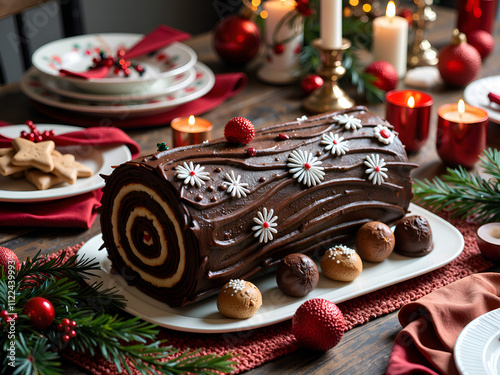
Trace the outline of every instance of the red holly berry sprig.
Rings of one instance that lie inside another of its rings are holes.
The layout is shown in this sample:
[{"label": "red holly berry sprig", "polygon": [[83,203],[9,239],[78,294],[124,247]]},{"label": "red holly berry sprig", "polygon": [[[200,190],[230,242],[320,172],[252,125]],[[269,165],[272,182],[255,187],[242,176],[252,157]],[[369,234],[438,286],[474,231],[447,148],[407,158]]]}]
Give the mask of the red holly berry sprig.
[{"label": "red holly berry sprig", "polygon": [[117,52],[117,57],[108,56],[104,51],[100,51],[99,56],[93,59],[93,66],[89,69],[93,69],[105,66],[109,68],[113,68],[113,73],[117,75],[123,74],[124,77],[129,77],[131,73],[131,67],[141,76],[145,73],[145,69],[142,65],[138,64],[134,64],[127,60],[122,57],[126,54],[124,49],[119,49]]},{"label": "red holly berry sprig", "polygon": [[65,318],[61,320],[61,323],[56,324],[56,329],[60,332],[62,332],[62,335],[61,340],[66,343],[67,342],[72,338],[76,337],[77,335],[76,331],[75,330],[77,326],[77,322],[75,321],[71,321],[67,318]]},{"label": "red holly berry sprig", "polygon": [[30,131],[31,132],[23,131],[21,133],[21,137],[25,139],[27,139],[33,142],[41,142],[49,139],[49,138],[54,136],[55,134],[54,130],[48,130],[41,132],[37,129],[36,125],[30,120],[28,120],[24,123],[29,127]]},{"label": "red holly berry sprig", "polygon": [[16,313],[10,314],[9,313],[7,310],[3,310],[1,311],[0,312],[0,318],[7,324],[8,324],[12,321],[10,320],[17,320],[18,316]]}]

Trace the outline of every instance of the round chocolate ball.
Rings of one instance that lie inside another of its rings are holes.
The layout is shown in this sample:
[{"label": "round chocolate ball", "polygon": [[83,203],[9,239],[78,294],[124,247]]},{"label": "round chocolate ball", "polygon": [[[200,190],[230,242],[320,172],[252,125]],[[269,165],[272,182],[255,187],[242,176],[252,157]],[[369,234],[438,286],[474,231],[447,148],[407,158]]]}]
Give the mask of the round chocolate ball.
[{"label": "round chocolate ball", "polygon": [[418,257],[426,255],[432,251],[433,247],[432,231],[428,222],[424,217],[417,215],[413,215],[411,216],[407,216],[400,220],[396,226],[394,233],[396,241],[395,251],[402,255],[413,257]]},{"label": "round chocolate ball", "polygon": [[319,274],[318,269],[314,261],[306,255],[298,253],[288,255],[282,259],[278,266],[276,279],[279,289],[284,293],[290,296],[297,297],[301,297],[306,295],[316,288],[319,280]]},{"label": "round chocolate ball", "polygon": [[395,238],[393,233],[387,225],[381,222],[373,221],[364,224],[358,231],[356,235],[355,242],[356,250],[363,259],[370,262],[381,262],[389,256],[393,252],[395,244]]}]

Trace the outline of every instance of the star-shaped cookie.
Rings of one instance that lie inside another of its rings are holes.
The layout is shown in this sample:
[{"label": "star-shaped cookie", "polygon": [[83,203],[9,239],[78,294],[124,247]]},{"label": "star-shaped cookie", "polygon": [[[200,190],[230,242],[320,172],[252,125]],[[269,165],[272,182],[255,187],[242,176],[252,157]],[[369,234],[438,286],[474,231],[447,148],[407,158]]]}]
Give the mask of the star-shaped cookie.
[{"label": "star-shaped cookie", "polygon": [[61,178],[68,183],[72,184],[76,181],[77,177],[89,177],[93,174],[92,170],[81,163],[75,160],[74,155],[70,154],[61,154],[59,151],[55,150],[51,153],[54,163],[54,168],[52,172],[55,175]]},{"label": "star-shaped cookie", "polygon": [[13,148],[2,148],[0,151],[0,174],[4,176],[10,176],[18,172],[23,171],[29,167],[27,166],[16,166],[11,163],[12,158],[16,152]]},{"label": "star-shaped cookie", "polygon": [[49,173],[54,169],[54,163],[51,154],[55,147],[54,141],[46,141],[35,143],[20,137],[13,140],[12,144],[17,153],[12,158],[12,164],[16,166],[29,166],[34,167],[44,172]]}]

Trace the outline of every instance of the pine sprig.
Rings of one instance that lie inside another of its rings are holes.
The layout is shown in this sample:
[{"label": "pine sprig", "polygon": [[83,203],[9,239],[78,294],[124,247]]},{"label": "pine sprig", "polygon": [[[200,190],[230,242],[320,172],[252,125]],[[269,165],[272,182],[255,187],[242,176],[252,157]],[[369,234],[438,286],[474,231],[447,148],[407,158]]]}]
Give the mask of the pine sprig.
[{"label": "pine sprig", "polygon": [[492,177],[487,180],[477,173],[472,173],[460,166],[456,168],[447,168],[446,174],[441,179],[437,177],[432,180],[414,181],[414,194],[417,202],[437,212],[444,210],[454,211],[453,216],[462,218],[473,217],[482,222],[500,221],[500,151],[489,148],[480,158],[479,166]]},{"label": "pine sprig", "polygon": [[[61,364],[58,353],[51,351],[48,341],[46,338],[39,335],[30,335],[30,337],[25,337],[23,333],[20,332],[16,340],[15,370],[13,371],[12,375],[36,374],[47,375],[62,375]],[[5,373],[8,369],[13,367],[8,366],[8,358],[6,358],[3,369],[0,373]]]}]

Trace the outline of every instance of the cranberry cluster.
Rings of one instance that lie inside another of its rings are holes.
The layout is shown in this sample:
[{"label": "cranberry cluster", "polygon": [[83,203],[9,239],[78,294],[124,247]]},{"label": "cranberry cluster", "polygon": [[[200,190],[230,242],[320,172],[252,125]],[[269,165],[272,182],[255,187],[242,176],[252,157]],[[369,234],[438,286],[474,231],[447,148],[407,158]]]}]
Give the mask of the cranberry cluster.
[{"label": "cranberry cluster", "polygon": [[6,310],[2,310],[1,312],[0,310],[0,318],[2,318],[6,324],[7,323],[10,321],[8,321],[9,315],[13,320],[17,320],[18,316],[18,315],[14,313],[15,314],[8,314],[10,313]]},{"label": "cranberry cluster", "polygon": [[62,340],[63,342],[67,342],[72,338],[76,337],[77,333],[76,333],[75,329],[77,325],[76,321],[71,321],[67,318],[63,318],[60,323],[56,325],[56,329],[61,332],[63,332]]},{"label": "cranberry cluster", "polygon": [[31,129],[30,134],[26,131],[22,131],[21,133],[21,137],[25,139],[27,139],[33,142],[41,142],[55,135],[54,130],[52,130],[48,131],[48,130],[41,132],[37,129],[36,125],[30,120],[29,120],[24,123]]},{"label": "cranberry cluster", "polygon": [[125,54],[125,50],[119,49],[117,52],[117,57],[107,56],[104,51],[100,51],[99,56],[93,59],[93,63],[94,65],[90,68],[97,68],[103,66],[110,68],[114,68],[113,70],[114,74],[118,75],[122,72],[124,77],[129,77],[131,73],[131,67],[141,76],[146,72],[143,66],[139,64],[132,64],[130,61],[123,58]]}]

